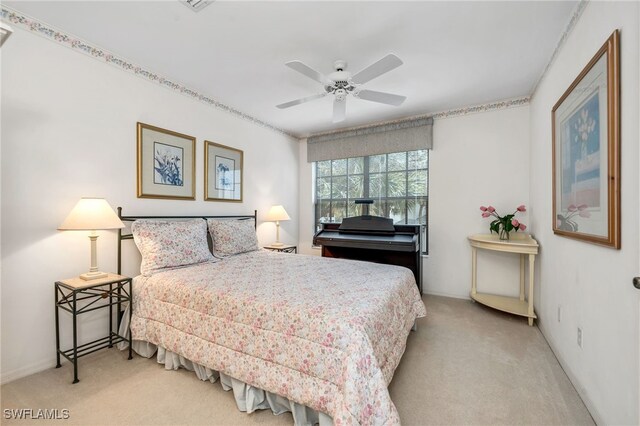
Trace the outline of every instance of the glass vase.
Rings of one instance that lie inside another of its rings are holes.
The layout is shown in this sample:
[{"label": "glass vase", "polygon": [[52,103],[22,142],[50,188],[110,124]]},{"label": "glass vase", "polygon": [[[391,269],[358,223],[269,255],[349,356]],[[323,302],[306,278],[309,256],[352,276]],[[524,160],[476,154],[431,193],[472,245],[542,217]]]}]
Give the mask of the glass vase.
[{"label": "glass vase", "polygon": [[509,233],[504,226],[500,226],[499,235],[499,239],[504,241],[509,240]]}]

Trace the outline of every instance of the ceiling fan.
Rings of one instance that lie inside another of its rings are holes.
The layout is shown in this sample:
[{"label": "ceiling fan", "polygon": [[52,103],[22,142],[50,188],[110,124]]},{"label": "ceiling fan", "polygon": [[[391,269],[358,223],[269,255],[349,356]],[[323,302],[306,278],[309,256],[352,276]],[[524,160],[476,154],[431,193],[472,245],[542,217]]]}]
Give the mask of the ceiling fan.
[{"label": "ceiling fan", "polygon": [[361,85],[368,82],[381,75],[394,69],[404,63],[394,54],[389,54],[383,58],[353,75],[347,70],[347,62],[339,59],[333,63],[335,71],[327,76],[296,60],[288,62],[285,65],[322,84],[325,92],[277,105],[277,108],[283,109],[318,99],[330,95],[334,95],[333,108],[333,122],[340,122],[346,119],[346,99],[349,94],[355,97],[366,100],[396,106],[401,105],[407,97],[404,96],[365,89],[361,89]]}]

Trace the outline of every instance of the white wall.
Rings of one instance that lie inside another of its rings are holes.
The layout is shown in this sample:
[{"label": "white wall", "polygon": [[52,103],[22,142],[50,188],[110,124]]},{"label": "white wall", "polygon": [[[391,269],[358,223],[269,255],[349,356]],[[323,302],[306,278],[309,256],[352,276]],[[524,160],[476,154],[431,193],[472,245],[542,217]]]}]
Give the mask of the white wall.
[{"label": "white wall", "polygon": [[[536,308],[540,316],[540,328],[597,422],[601,424],[638,424],[640,420],[638,409],[639,393],[639,336],[638,291],[632,288],[631,279],[639,273],[639,148],[639,31],[640,8],[638,2],[590,2],[536,91],[530,105],[531,145],[531,175],[530,184],[532,224],[541,245],[539,260],[540,284],[537,293]],[[619,251],[557,236],[552,231],[551,109],[582,69],[616,28],[621,30],[621,124],[622,176],[621,180],[622,218],[622,247]],[[577,346],[577,326],[583,327],[583,349]],[[562,306],[562,321],[557,320],[557,307]]]},{"label": "white wall", "polygon": [[[430,152],[429,175],[429,257],[423,259],[423,290],[428,293],[467,298],[470,290],[471,274],[471,252],[467,239],[470,234],[488,232],[490,220],[481,218],[480,206],[493,204],[502,215],[522,204],[529,204],[528,168],[529,132],[529,110],[527,106],[434,120],[434,149]],[[518,291],[519,273],[518,256],[495,253],[479,252],[479,287],[482,291],[516,295]],[[306,162],[306,141],[302,140],[300,146],[300,248],[302,253],[319,254],[319,250],[311,248],[313,227],[312,172],[311,164]],[[522,215],[523,222],[527,223],[528,215]]]},{"label": "white wall", "polygon": [[[297,242],[298,226],[298,141],[210,107],[20,29],[15,32],[2,49],[2,252],[2,382],[55,365],[53,282],[87,271],[89,263],[89,241],[84,232],[57,232],[56,228],[82,195],[105,197],[113,207],[123,206],[125,214],[247,214],[256,209],[263,215],[272,204],[283,204],[293,219],[282,223],[282,241]],[[136,125],[138,121],[196,136],[196,201],[137,199],[136,194]],[[203,202],[203,144],[206,139],[244,150],[244,203]],[[113,272],[116,267],[116,233],[104,230],[98,241],[99,267]],[[106,325],[102,313],[82,318],[81,337],[85,341],[104,332]],[[260,243],[269,243],[275,239],[275,224],[265,223],[258,227]],[[70,331],[68,316],[63,312],[63,344],[68,347]],[[80,369],[80,376],[90,374]]]},{"label": "white wall", "polygon": [[[481,218],[480,205],[493,205],[501,215],[512,212],[521,204],[529,205],[529,191],[528,184],[529,110],[527,106],[434,120],[434,149],[430,152],[429,189],[429,256],[423,263],[423,285],[426,293],[438,294],[465,298],[469,295],[471,283],[471,251],[467,238],[471,234],[489,232],[490,219]],[[517,296],[519,289],[519,257],[508,254],[478,251],[478,291]],[[529,226],[528,214],[519,215],[518,219]]]}]

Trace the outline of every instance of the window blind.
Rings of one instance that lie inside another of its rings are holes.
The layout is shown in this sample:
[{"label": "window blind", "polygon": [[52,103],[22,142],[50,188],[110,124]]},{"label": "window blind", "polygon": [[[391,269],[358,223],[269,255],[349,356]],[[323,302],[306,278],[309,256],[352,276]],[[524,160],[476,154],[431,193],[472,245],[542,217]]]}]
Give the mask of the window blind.
[{"label": "window blind", "polygon": [[336,132],[309,137],[307,141],[307,161],[312,162],[384,154],[396,152],[411,151],[427,149],[432,149],[433,141],[433,117],[422,118],[372,126],[356,129]]}]

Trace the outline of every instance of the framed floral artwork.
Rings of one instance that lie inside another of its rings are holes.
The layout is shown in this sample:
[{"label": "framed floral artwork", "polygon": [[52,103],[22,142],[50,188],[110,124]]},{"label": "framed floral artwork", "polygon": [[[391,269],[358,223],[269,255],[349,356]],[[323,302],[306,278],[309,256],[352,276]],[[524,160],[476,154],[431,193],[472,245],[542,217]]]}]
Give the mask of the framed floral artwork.
[{"label": "framed floral artwork", "polygon": [[142,198],[151,198],[195,200],[195,138],[190,136],[138,122],[137,127],[137,197]]},{"label": "framed floral artwork", "polygon": [[553,230],[555,234],[620,249],[620,97],[619,34],[616,30],[586,66],[554,106],[552,112],[553,192]]},{"label": "framed floral artwork", "polygon": [[205,201],[217,201],[242,202],[243,160],[243,151],[223,145],[208,141],[205,141]]}]

